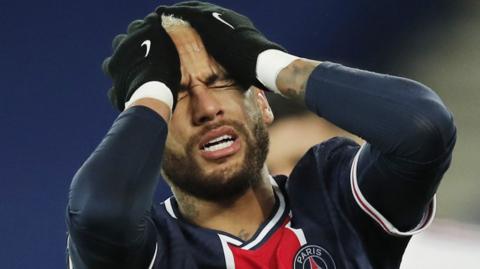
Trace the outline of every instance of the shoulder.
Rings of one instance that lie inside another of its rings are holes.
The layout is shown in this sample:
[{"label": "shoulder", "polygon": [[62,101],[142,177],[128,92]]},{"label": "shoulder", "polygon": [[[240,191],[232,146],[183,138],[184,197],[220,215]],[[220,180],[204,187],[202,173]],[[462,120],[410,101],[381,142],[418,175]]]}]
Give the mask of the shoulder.
[{"label": "shoulder", "polygon": [[358,151],[360,147],[356,142],[350,139],[342,137],[334,137],[319,144],[312,146],[297,163],[292,173],[293,174],[297,173],[296,170],[301,170],[313,168],[314,169],[322,169],[322,170],[336,166],[345,165],[350,162]]},{"label": "shoulder", "polygon": [[309,149],[297,163],[289,177],[286,184],[289,195],[294,199],[304,200],[321,199],[320,197],[335,197],[344,195],[350,192],[350,176],[353,159],[359,150],[360,146],[352,140],[341,137],[336,137],[316,145]]}]

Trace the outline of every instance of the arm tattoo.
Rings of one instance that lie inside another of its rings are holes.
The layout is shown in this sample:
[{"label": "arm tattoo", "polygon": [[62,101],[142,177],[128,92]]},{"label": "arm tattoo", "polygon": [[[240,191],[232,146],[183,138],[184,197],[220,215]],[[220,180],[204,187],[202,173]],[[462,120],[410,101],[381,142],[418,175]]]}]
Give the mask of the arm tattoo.
[{"label": "arm tattoo", "polygon": [[277,85],[279,89],[283,95],[290,99],[302,101],[304,100],[306,84],[310,75],[315,68],[320,62],[318,62],[307,60],[300,59],[293,62],[285,68],[280,72],[277,78]]}]

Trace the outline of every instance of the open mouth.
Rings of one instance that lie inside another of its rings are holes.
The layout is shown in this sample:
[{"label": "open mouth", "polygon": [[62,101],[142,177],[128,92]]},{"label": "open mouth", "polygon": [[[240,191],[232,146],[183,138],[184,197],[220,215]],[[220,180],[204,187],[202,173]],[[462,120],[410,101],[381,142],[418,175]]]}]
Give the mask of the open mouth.
[{"label": "open mouth", "polygon": [[239,137],[233,128],[228,126],[223,126],[214,129],[206,133],[202,138],[199,144],[199,148],[202,156],[206,159],[217,159],[226,157],[236,153],[240,148],[240,141]]},{"label": "open mouth", "polygon": [[220,150],[228,147],[232,145],[236,139],[237,138],[231,135],[223,135],[221,136],[213,139],[209,141],[201,147],[201,150],[208,151],[210,152]]}]

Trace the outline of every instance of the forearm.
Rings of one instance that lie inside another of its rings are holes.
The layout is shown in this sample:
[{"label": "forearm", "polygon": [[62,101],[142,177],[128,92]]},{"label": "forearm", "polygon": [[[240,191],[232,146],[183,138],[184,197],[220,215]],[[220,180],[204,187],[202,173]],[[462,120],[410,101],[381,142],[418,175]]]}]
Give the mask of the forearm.
[{"label": "forearm", "polygon": [[142,229],[151,206],[155,188],[158,182],[162,155],[167,132],[166,122],[153,111],[144,107],[132,107],[119,116],[104,139],[75,175],[71,185],[69,204],[69,211],[71,222],[77,228],[100,234],[104,238],[128,242],[129,239],[137,238]]},{"label": "forearm", "polygon": [[[425,86],[407,79],[350,68],[330,63],[322,63],[301,59],[294,62],[280,72],[277,78],[277,85],[282,93],[288,97],[304,100],[309,108],[314,112],[341,127],[363,138],[384,153],[393,153],[397,156],[408,158],[413,158],[417,161],[428,161],[442,154],[449,145],[455,132],[455,128],[452,121],[451,115],[437,95]],[[422,148],[427,149],[425,155],[418,154]]]},{"label": "forearm", "polygon": [[330,63],[319,63],[297,60],[280,72],[276,83],[284,95],[293,98],[304,100],[309,108],[318,115],[359,136],[368,142],[361,154],[355,174],[360,190],[371,204],[398,228],[404,231],[410,230],[418,224],[425,211],[426,206],[431,200],[444,173],[450,164],[451,154],[455,141],[455,127],[450,113],[436,94],[425,86],[411,80],[354,69]]},{"label": "forearm", "polygon": [[304,102],[305,92],[308,79],[313,70],[322,62],[302,58],[294,61],[286,67],[280,71],[278,75],[276,80],[276,84],[279,90],[284,96],[293,100]]}]

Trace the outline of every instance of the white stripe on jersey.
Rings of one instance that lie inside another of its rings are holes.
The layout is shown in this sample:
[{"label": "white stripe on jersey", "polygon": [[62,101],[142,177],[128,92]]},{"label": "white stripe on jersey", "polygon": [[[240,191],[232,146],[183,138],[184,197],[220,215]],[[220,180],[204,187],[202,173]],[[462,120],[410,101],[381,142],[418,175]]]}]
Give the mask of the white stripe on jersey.
[{"label": "white stripe on jersey", "polygon": [[70,243],[70,235],[68,235],[67,240],[68,257],[68,269],[74,269],[72,260],[71,260],[69,247]]},{"label": "white stripe on jersey", "polygon": [[237,246],[241,244],[241,242],[237,240],[227,236],[220,234],[218,234],[218,235],[220,239],[225,259],[226,269],[235,269],[235,263],[232,251],[231,250],[228,245],[228,242]]},{"label": "white stripe on jersey", "polygon": [[357,174],[357,169],[358,161],[360,153],[366,144],[363,144],[359,150],[356,154],[352,163],[350,176],[352,193],[356,201],[360,208],[376,221],[387,233],[397,236],[408,236],[416,234],[422,231],[428,227],[431,223],[433,221],[436,209],[436,194],[432,199],[427,210],[424,213],[422,219],[416,227],[409,231],[404,232],[400,231],[391,223],[369,203],[363,195],[358,185]]},{"label": "white stripe on jersey", "polygon": [[177,219],[177,217],[174,212],[171,202],[172,197],[171,199],[171,197],[166,200],[165,201],[164,203],[167,211],[173,218]]},{"label": "white stripe on jersey", "polygon": [[251,249],[264,239],[264,238],[280,220],[280,219],[284,213],[286,205],[285,203],[285,199],[282,194],[278,187],[274,187],[274,190],[279,200],[279,207],[277,211],[274,216],[262,230],[255,239],[248,244],[242,247],[242,249]]},{"label": "white stripe on jersey", "polygon": [[148,269],[152,269],[157,255],[158,247],[158,243],[156,243],[156,245],[153,257],[149,266]]},{"label": "white stripe on jersey", "polygon": [[303,246],[307,244],[306,238],[302,229],[298,229],[294,228],[291,227],[291,222],[289,221],[286,226],[286,228],[287,228],[293,232],[296,236],[300,243],[300,246]]}]

